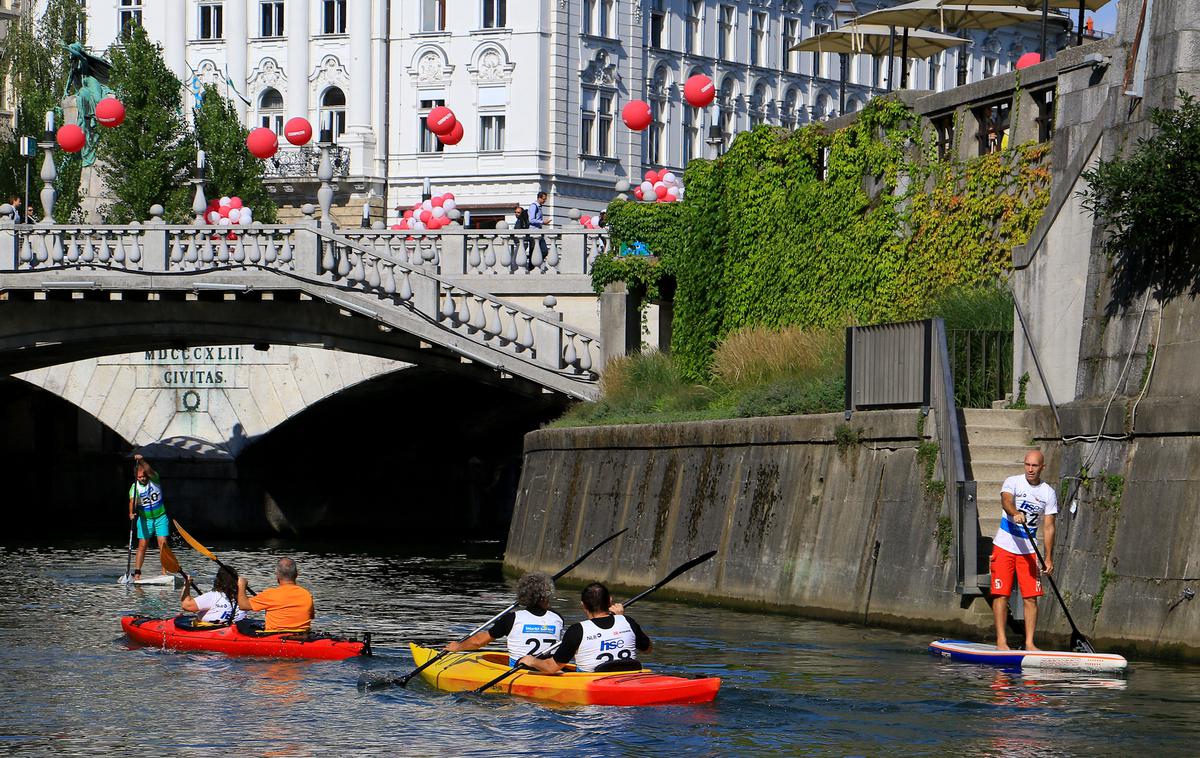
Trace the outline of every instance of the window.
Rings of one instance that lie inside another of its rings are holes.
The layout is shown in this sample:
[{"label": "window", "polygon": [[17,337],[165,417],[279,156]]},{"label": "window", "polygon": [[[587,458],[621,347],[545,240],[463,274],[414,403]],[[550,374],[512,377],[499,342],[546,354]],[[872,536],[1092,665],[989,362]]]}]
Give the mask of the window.
[{"label": "window", "polygon": [[945,160],[949,157],[953,146],[954,136],[954,112],[931,118],[936,133],[937,139],[937,154],[939,160]]},{"label": "window", "polygon": [[494,152],[504,150],[505,115],[482,115],[480,119],[480,134],[479,151],[484,152]]},{"label": "window", "polygon": [[752,15],[751,23],[750,52],[750,64],[758,66],[766,65],[767,14],[755,11]]},{"label": "window", "polygon": [[663,147],[665,132],[665,125],[662,123],[660,114],[655,113],[654,121],[650,124],[648,131],[647,156],[647,165],[657,166],[663,164]]},{"label": "window", "polygon": [[725,59],[729,59],[734,52],[733,37],[733,31],[735,8],[731,6],[722,5],[720,9],[720,26],[718,36],[718,58]]},{"label": "window", "polygon": [[1038,138],[1039,142],[1049,141],[1053,137],[1055,122],[1055,89],[1052,87],[1033,94],[1033,99],[1037,107],[1038,113],[1036,120],[1038,127]]},{"label": "window", "polygon": [[650,46],[653,48],[664,48],[664,30],[666,19],[666,11],[664,5],[664,0],[653,0],[650,19]]},{"label": "window", "polygon": [[222,39],[223,35],[223,3],[204,3],[199,5],[199,15],[198,38],[204,40]]},{"label": "window", "polygon": [[695,54],[700,52],[703,48],[702,31],[703,0],[691,0],[690,5],[690,11],[686,21],[685,52]]},{"label": "window", "polygon": [[133,25],[140,26],[142,23],[142,4],[141,0],[120,0],[118,15],[119,26],[122,40],[129,40]]},{"label": "window", "polygon": [[694,157],[700,155],[700,135],[701,109],[685,105],[683,114],[684,122],[684,149],[683,162],[684,166]]},{"label": "window", "polygon": [[758,125],[767,122],[768,118],[769,94],[765,83],[760,82],[755,85],[752,95],[750,105],[750,126],[753,128]]},{"label": "window", "polygon": [[[446,4],[447,0],[422,0],[422,31],[428,32],[441,31],[445,31],[446,27]],[[438,142],[439,147],[442,144]]]},{"label": "window", "polygon": [[507,25],[506,10],[507,0],[483,0],[482,28],[505,28]]},{"label": "window", "polygon": [[651,165],[659,165],[666,162],[665,156],[666,152],[665,146],[666,126],[664,122],[667,115],[669,106],[667,94],[669,89],[668,79],[669,75],[666,66],[659,66],[656,71],[651,86],[651,95],[650,102],[652,110],[653,118],[648,131],[646,162]]},{"label": "window", "polygon": [[719,123],[721,132],[725,135],[732,134],[734,111],[733,80],[727,77],[723,82],[720,88],[718,96],[719,110]]},{"label": "window", "polygon": [[282,37],[284,33],[284,0],[270,0],[260,3],[260,36],[265,37]]},{"label": "window", "polygon": [[799,19],[787,18],[782,25],[783,33],[782,41],[783,71],[797,73],[799,69],[799,53],[790,49],[799,43]]},{"label": "window", "polygon": [[344,92],[339,87],[330,87],[322,94],[320,104],[320,123],[322,129],[332,128],[334,137],[344,134],[346,127],[346,100]]},{"label": "window", "polygon": [[583,0],[582,11],[582,24],[581,29],[583,34],[592,34],[594,26],[594,19],[598,0]]},{"label": "window", "polygon": [[928,58],[928,90],[939,91],[941,88],[941,76],[942,68],[941,55],[939,54]]},{"label": "window", "polygon": [[613,13],[615,4],[614,0],[600,0],[599,13],[598,21],[596,26],[598,35],[604,37],[610,37],[613,18]]},{"label": "window", "polygon": [[444,99],[420,100],[419,121],[419,152],[424,153],[439,153],[444,151],[445,146],[427,126],[427,118],[429,111],[435,107],[445,105]]},{"label": "window", "polygon": [[886,78],[887,68],[891,59],[884,56],[874,56],[871,58],[872,78],[872,86],[878,88],[882,88],[886,86]]},{"label": "window", "polygon": [[794,88],[789,88],[785,94],[784,100],[782,106],[781,122],[785,127],[794,129],[797,125],[798,91]]},{"label": "window", "polygon": [[978,155],[984,155],[999,151],[1007,147],[1010,111],[1010,104],[1008,100],[990,105],[981,106],[973,109],[978,126],[976,137],[978,144]]},{"label": "window", "polygon": [[[825,54],[813,51],[813,75],[816,77],[826,77]],[[816,24],[814,27],[814,36],[829,32],[831,27],[827,24]]]},{"label": "window", "polygon": [[586,155],[611,157],[613,153],[612,139],[613,133],[613,110],[614,96],[610,93],[588,89],[584,89],[581,108],[581,152]]},{"label": "window", "polygon": [[272,130],[277,134],[283,134],[284,114],[284,99],[278,90],[273,88],[266,88],[259,97],[259,125]]},{"label": "window", "polygon": [[322,7],[322,34],[346,34],[346,0],[323,0]]},{"label": "window", "polygon": [[613,95],[603,94],[599,98],[597,140],[597,155],[609,157],[613,154],[612,139],[613,111]]},{"label": "window", "polygon": [[989,57],[984,59],[983,66],[983,78],[990,78],[996,75],[997,65],[997,60]]}]

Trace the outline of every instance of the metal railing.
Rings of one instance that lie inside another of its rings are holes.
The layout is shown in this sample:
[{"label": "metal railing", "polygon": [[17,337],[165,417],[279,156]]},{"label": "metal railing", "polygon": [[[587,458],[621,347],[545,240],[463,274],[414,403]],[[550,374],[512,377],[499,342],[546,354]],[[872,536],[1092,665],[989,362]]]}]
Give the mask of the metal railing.
[{"label": "metal railing", "polygon": [[[320,161],[320,149],[313,146],[303,146],[299,147],[281,147],[274,156],[265,160],[263,176],[267,178],[307,178],[317,182],[317,172]],[[350,165],[350,150],[345,147],[336,146],[328,149],[334,177],[345,177],[349,175]]]},{"label": "metal railing", "polygon": [[1002,331],[980,330],[947,330],[948,361],[954,380],[954,401],[958,408],[988,408],[996,401],[1004,399],[1011,390],[1013,382],[1013,334],[1011,330]]}]

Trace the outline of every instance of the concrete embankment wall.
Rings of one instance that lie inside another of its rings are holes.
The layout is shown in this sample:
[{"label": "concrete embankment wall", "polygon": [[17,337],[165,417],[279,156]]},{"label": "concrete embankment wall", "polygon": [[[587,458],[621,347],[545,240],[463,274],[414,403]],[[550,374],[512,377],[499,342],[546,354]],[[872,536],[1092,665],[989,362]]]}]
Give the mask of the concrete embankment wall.
[{"label": "concrete embankment wall", "polygon": [[526,436],[524,466],[505,561],[509,570],[555,572],[589,546],[624,526],[630,530],[571,573],[571,580],[599,580],[630,588],[646,587],[689,558],[715,548],[717,557],[674,581],[664,592],[797,612],[816,617],[963,632],[978,627],[978,611],[961,611],[948,555],[948,533],[938,534],[940,498],[927,497],[917,456],[919,411],[856,413],[851,426],[858,439],[837,441],[838,429],[846,424],[840,414],[664,425],[540,430]]},{"label": "concrete embankment wall", "polygon": [[[542,430],[526,435],[524,466],[505,559],[509,571],[558,571],[588,547],[624,526],[630,530],[571,573],[571,582],[598,580],[635,591],[650,585],[689,558],[715,548],[717,557],[671,583],[663,594],[791,612],[806,616],[988,639],[993,630],[986,598],[964,599],[956,593],[948,529],[939,530],[940,501],[926,495],[916,411],[857,412],[847,428],[841,414],[663,425]],[[1092,461],[1092,479],[1075,494],[1080,504],[1074,515],[1064,501],[1055,549],[1056,575],[1077,625],[1102,649],[1122,651],[1135,657],[1168,656],[1200,658],[1200,599],[1173,604],[1188,586],[1200,591],[1200,484],[1193,477],[1200,438],[1161,438],[1113,445]],[[1046,479],[1057,486],[1060,475],[1076,473],[1084,446],[1063,447],[1056,438],[1037,440],[1047,455]],[[1066,645],[1070,628],[1048,589],[1040,604],[1039,645]],[[980,550],[988,551],[991,535],[985,535]],[[932,415],[922,428],[936,429]]]}]

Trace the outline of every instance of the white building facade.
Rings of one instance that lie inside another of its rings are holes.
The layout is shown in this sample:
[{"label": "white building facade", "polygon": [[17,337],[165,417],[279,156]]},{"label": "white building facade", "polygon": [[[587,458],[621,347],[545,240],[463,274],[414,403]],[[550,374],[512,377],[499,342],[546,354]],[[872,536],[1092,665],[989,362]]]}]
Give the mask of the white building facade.
[{"label": "white building facade", "polygon": [[[692,157],[711,157],[741,131],[763,122],[793,127],[838,114],[841,105],[840,60],[837,55],[787,52],[791,45],[862,13],[896,4],[895,0],[391,0],[91,0],[87,3],[89,47],[100,54],[120,39],[123,27],[138,22],[163,48],[167,63],[190,89],[215,83],[233,102],[249,126],[266,125],[278,131],[294,115],[333,129],[344,160],[337,196],[345,220],[369,202],[377,220],[382,210],[419,201],[424,178],[431,179],[434,194],[451,190],[476,225],[490,225],[542,189],[551,193],[551,221],[565,224],[569,207],[597,213],[613,198],[618,180],[636,182],[647,168],[683,168]],[[1021,53],[1038,48],[1036,27],[974,33],[969,49],[969,81],[1009,70]],[[853,56],[849,61],[845,103],[848,112],[888,89],[887,59]],[[955,84],[956,51],[911,64],[909,87],[941,90]],[[447,148],[423,128],[423,115],[440,103],[449,106],[466,128],[460,144]],[[693,109],[682,98],[683,82],[695,72],[713,77],[720,94],[712,107]],[[621,108],[632,98],[651,102],[655,123],[643,132],[631,132],[621,121]],[[283,207],[300,200],[309,177],[284,173],[272,181]],[[715,122],[723,136],[709,132]]]}]

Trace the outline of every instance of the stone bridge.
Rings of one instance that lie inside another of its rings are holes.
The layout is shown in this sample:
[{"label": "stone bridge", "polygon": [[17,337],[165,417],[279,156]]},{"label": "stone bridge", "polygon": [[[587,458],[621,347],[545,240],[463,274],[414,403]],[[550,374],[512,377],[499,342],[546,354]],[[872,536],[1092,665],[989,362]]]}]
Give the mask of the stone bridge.
[{"label": "stone bridge", "polygon": [[466,373],[481,382],[513,382],[579,399],[596,397],[601,353],[598,300],[590,285],[591,264],[607,245],[607,234],[578,226],[549,230],[466,230],[456,226],[432,232],[400,232],[362,229],[344,230],[314,220],[311,205],[305,219],[293,225],[256,225],[246,228],[164,224],[156,217],[143,224],[97,226],[0,224],[0,373],[10,374],[121,353],[202,346],[279,344],[326,348]]}]

